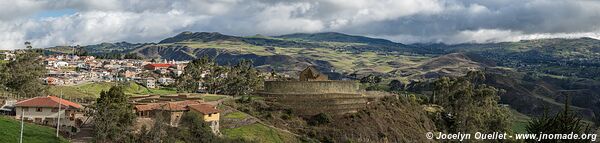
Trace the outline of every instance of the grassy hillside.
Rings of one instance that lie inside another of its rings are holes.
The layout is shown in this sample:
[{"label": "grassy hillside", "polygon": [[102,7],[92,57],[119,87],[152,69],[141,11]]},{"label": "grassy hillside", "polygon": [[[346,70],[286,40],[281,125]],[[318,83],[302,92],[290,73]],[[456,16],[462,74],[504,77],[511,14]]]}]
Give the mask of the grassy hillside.
[{"label": "grassy hillside", "polygon": [[512,128],[513,132],[518,133],[526,133],[526,128],[529,123],[530,119],[530,117],[521,113],[520,113],[517,111],[512,109],[510,110],[513,118],[513,124]]},{"label": "grassy hillside", "polygon": [[[215,49],[221,52],[236,54],[250,54],[260,56],[266,56],[285,55],[300,59],[307,58],[316,61],[322,61],[330,64],[334,67],[325,67],[334,69],[338,72],[342,72],[349,73],[355,71],[363,71],[385,73],[389,72],[401,66],[413,66],[417,65],[425,60],[431,58],[428,56],[406,55],[396,52],[382,53],[369,51],[361,52],[356,52],[350,49],[338,50],[330,47],[342,47],[351,45],[355,45],[355,43],[340,43],[324,42],[322,48],[285,47],[272,47],[258,46],[236,41],[212,41],[210,42],[183,42],[159,44],[158,46],[169,47],[185,47],[190,49],[180,49],[186,51],[188,51],[189,55],[206,55],[195,53],[189,50],[206,49],[206,50]],[[143,48],[135,50],[136,51],[144,50]],[[198,52],[205,52],[205,50],[195,51]],[[296,64],[294,63],[285,63],[288,64]],[[161,53],[157,53],[158,55],[162,55]],[[270,65],[274,67],[278,65]]]},{"label": "grassy hillside", "polygon": [[[428,117],[421,106],[411,103],[407,101],[394,98],[387,98],[380,102],[375,102],[357,113],[346,116],[337,116],[331,117],[330,123],[315,125],[307,124],[308,120],[288,111],[277,104],[258,98],[249,98],[249,103],[225,102],[224,104],[250,115],[259,118],[266,123],[282,129],[290,131],[297,134],[303,138],[317,140],[324,142],[416,142],[427,142],[422,136],[422,134],[435,129],[434,123]],[[233,112],[225,115],[223,120],[243,118],[238,112]],[[262,128],[252,124],[247,126],[245,130],[258,130]],[[253,133],[233,132],[225,130],[226,134],[247,134],[253,137]],[[273,133],[266,132],[266,135],[274,136]],[[387,139],[380,138],[385,135]]]},{"label": "grassy hillside", "polygon": [[[68,141],[62,137],[58,138],[55,137],[55,129],[48,127],[27,123],[24,125],[23,142],[28,143],[67,143]],[[18,121],[5,116],[0,116],[0,129],[3,131],[0,131],[0,143],[15,143],[19,142],[20,132],[21,123]]]},{"label": "grassy hillside", "polygon": [[[86,97],[98,97],[101,91],[108,91],[111,87],[115,85],[114,83],[89,83],[75,86],[50,86],[50,93],[56,95],[60,95],[62,89],[63,96],[67,97],[77,98]],[[177,91],[166,89],[149,89],[135,83],[130,82],[125,85],[125,93],[136,96],[136,95],[157,94],[162,95],[173,94]]]},{"label": "grassy hillside", "polygon": [[222,131],[223,135],[230,138],[242,138],[253,141],[264,143],[283,143],[300,142],[292,134],[281,132],[277,130],[264,125],[260,123],[255,123],[253,124],[247,125],[236,128],[224,129]]},{"label": "grassy hillside", "polygon": [[[242,138],[246,140],[254,141],[264,143],[291,143],[300,142],[298,138],[294,135],[290,133],[268,126],[261,122],[256,118],[245,113],[234,109],[228,106],[222,104],[219,109],[223,111],[221,117],[221,132],[225,137],[230,138]],[[226,101],[231,103],[231,100]]]}]

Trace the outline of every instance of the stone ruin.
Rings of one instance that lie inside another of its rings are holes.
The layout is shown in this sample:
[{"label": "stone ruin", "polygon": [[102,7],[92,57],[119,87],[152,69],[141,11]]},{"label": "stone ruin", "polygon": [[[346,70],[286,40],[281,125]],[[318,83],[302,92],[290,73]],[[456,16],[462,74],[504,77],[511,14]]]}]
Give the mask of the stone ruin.
[{"label": "stone ruin", "polygon": [[360,93],[364,93],[359,90],[359,83],[355,81],[328,80],[326,75],[319,72],[313,67],[308,67],[300,73],[298,81],[265,81],[264,86],[264,90],[258,93],[268,101],[277,103],[285,108],[291,109],[296,114],[303,116],[310,116],[322,113],[326,113],[332,115],[342,115],[348,113],[354,113],[363,108],[373,99]]}]

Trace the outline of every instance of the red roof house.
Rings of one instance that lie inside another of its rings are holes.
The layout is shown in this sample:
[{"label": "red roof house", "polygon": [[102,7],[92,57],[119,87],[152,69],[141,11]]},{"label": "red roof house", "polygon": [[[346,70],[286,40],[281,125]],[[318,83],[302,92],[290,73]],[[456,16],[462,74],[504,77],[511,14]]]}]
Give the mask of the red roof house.
[{"label": "red roof house", "polygon": [[149,70],[165,69],[171,67],[172,65],[173,64],[162,63],[159,63],[155,64],[148,64],[143,67]]},{"label": "red roof house", "polygon": [[191,110],[193,110],[201,113],[206,115],[215,113],[219,113],[220,111],[214,107],[217,107],[209,104],[197,104],[195,105],[190,105],[187,107]]},{"label": "red roof house", "polygon": [[62,109],[70,109],[68,108],[75,109],[80,109],[82,106],[79,104],[66,100],[53,96],[46,96],[44,97],[37,97],[24,100],[17,102],[15,106],[18,107],[48,107],[52,108],[56,107],[60,104]]}]

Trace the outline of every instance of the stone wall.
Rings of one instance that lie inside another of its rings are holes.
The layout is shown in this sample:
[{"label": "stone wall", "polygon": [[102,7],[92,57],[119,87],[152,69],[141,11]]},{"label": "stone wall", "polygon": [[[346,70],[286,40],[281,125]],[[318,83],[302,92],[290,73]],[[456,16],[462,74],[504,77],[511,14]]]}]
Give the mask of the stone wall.
[{"label": "stone wall", "polygon": [[333,115],[343,115],[343,114],[356,112],[365,107],[370,102],[374,100],[362,94],[359,90],[359,84],[355,81],[335,81],[332,80],[328,81],[266,81],[264,91],[258,93],[268,100],[286,108],[292,109],[295,114],[306,116],[310,116],[322,113],[327,113]]},{"label": "stone wall", "polygon": [[335,81],[332,80],[328,81],[265,81],[265,92],[270,93],[278,93],[289,94],[296,93],[296,94],[300,93],[304,94],[327,93],[358,93],[359,87],[358,83],[355,81]]}]

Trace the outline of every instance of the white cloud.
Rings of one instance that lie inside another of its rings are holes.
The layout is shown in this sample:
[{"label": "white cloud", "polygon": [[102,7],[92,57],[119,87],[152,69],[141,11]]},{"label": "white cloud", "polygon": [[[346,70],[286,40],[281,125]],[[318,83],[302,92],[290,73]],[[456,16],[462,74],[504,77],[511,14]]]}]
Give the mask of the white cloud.
[{"label": "white cloud", "polygon": [[401,35],[387,35],[379,36],[373,35],[373,37],[379,37],[401,42],[405,43],[428,42],[443,42],[448,44],[469,43],[491,43],[504,42],[526,40],[538,39],[557,38],[574,38],[587,37],[591,38],[600,39],[600,31],[589,32],[571,33],[534,33],[528,34],[521,31],[517,31],[497,29],[479,29],[477,30],[467,30],[458,32],[452,35],[439,35],[427,36]]},{"label": "white cloud", "polygon": [[[8,49],[21,48],[24,41],[32,41],[35,47],[45,47],[68,44],[72,39],[79,44],[94,44],[102,42],[128,41],[133,42],[155,42],[183,31],[211,31],[237,35],[249,35],[258,34],[275,35],[299,32],[320,32],[331,31],[388,38],[401,42],[442,42],[451,43],[509,41],[542,37],[575,37],[580,36],[597,37],[600,30],[600,1],[578,0],[506,0],[502,1],[488,0],[469,0],[465,1],[447,0],[309,0],[302,1],[246,0],[158,0],[152,1],[132,0],[0,0],[0,49]],[[74,9],[76,13],[56,17],[38,18],[33,16],[50,10]]]},{"label": "white cloud", "polygon": [[175,11],[164,13],[141,13],[92,11],[54,18],[47,18],[39,20],[34,19],[14,21],[11,23],[0,23],[2,33],[0,33],[0,39],[3,49],[21,48],[24,41],[32,41],[32,45],[36,47],[41,47],[71,44],[94,44],[104,42],[115,42],[119,41],[140,42],[150,42],[147,40],[158,40],[163,38],[167,35],[171,35],[175,34],[174,32],[188,27],[211,17],[205,16],[187,16]]}]

